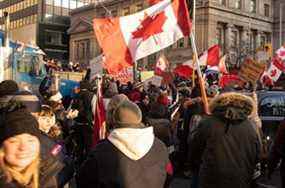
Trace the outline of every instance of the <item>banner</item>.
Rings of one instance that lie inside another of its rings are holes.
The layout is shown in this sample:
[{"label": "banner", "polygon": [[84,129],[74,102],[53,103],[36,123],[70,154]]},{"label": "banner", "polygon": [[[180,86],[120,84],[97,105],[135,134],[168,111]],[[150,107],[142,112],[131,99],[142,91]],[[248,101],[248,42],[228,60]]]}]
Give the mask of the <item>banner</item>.
[{"label": "banner", "polygon": [[242,80],[253,83],[256,83],[257,79],[258,81],[260,77],[263,72],[264,72],[266,65],[252,60],[251,59],[247,59],[245,63],[242,66],[239,72],[239,76]]},{"label": "banner", "polygon": [[146,85],[148,85],[151,81],[151,84],[156,85],[154,86],[160,87],[162,82],[163,78],[159,76],[154,76],[148,79],[143,82],[145,86]]},{"label": "banner", "polygon": [[102,75],[103,73],[103,55],[100,55],[94,58],[90,61],[91,77],[92,79],[95,75],[99,74]]},{"label": "banner", "polygon": [[141,74],[141,80],[142,82],[154,76],[154,71],[143,71],[139,74]]},{"label": "banner", "polygon": [[118,73],[114,75],[110,75],[116,80],[119,80],[120,82],[125,84],[125,83],[129,82],[133,82],[133,67],[130,67],[126,68],[122,70]]}]

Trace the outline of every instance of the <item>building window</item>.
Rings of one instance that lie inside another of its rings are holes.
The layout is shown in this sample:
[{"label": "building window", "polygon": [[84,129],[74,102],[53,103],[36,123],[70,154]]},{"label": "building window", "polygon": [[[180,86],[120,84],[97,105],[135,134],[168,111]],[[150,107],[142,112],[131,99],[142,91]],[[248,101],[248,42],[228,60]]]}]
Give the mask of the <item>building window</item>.
[{"label": "building window", "polygon": [[270,16],[270,5],[268,4],[264,4],[264,14],[267,18],[268,17]]},{"label": "building window", "polygon": [[185,43],[184,38],[183,38],[179,40],[178,41],[178,48],[184,48],[185,46],[184,47]]},{"label": "building window", "polygon": [[89,60],[90,56],[90,41],[89,39],[85,39],[83,40],[75,41],[74,44],[75,51],[74,49],[75,55],[75,60],[78,61],[85,62]]},{"label": "building window", "polygon": [[138,12],[142,10],[143,10],[143,4],[137,4],[136,7],[136,11]]},{"label": "building window", "polygon": [[156,63],[156,54],[151,54],[153,55],[148,56],[148,64],[151,68],[155,68],[154,67]]},{"label": "building window", "polygon": [[219,4],[226,6],[226,0],[219,0]]},{"label": "building window", "polygon": [[218,43],[221,48],[222,54],[224,53],[226,48],[225,41],[225,28],[224,24],[220,23],[219,25],[218,23],[217,30],[217,37]]},{"label": "building window", "polygon": [[129,15],[130,13],[130,7],[125,7],[123,10],[123,16]]},{"label": "building window", "polygon": [[118,11],[117,10],[113,10],[111,11],[112,17],[117,17],[118,13]]},{"label": "building window", "polygon": [[232,37],[233,43],[233,44],[236,48],[238,45],[238,31],[234,30],[233,32],[232,30],[232,36],[233,38]]},{"label": "building window", "polygon": [[260,38],[260,46],[263,47],[266,43],[266,36],[262,35]]},{"label": "building window", "polygon": [[46,31],[46,36],[45,34],[46,38],[45,36],[46,42],[47,44],[58,45],[62,45],[62,34],[61,32],[51,31]]},{"label": "building window", "polygon": [[236,10],[237,9],[241,9],[241,0],[236,0],[235,5]]},{"label": "building window", "polygon": [[250,12],[252,13],[256,13],[256,0],[250,0]]}]

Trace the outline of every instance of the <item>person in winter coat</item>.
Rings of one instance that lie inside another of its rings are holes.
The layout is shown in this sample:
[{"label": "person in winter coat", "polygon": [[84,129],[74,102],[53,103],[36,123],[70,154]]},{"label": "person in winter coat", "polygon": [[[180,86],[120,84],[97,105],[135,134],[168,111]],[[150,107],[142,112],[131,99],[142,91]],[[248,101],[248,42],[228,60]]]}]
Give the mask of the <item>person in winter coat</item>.
[{"label": "person in winter coat", "polygon": [[55,161],[48,162],[43,156],[47,156],[47,153],[42,153],[44,149],[42,146],[41,133],[39,132],[37,120],[25,109],[15,109],[10,107],[1,109],[0,134],[0,141],[1,145],[0,154],[0,187],[11,188],[57,188],[56,173],[58,173]]},{"label": "person in winter coat", "polygon": [[253,102],[251,98],[241,94],[235,93],[224,93],[211,100],[210,107],[211,115],[202,118],[194,135],[190,143],[190,155],[189,157],[192,171],[199,173],[199,188],[247,188],[251,187],[253,174],[258,160],[260,147],[258,137],[251,121],[247,118],[253,112]]},{"label": "person in winter coat", "polygon": [[77,180],[78,188],[157,188],[163,188],[167,177],[167,170],[170,170],[170,162],[169,164],[167,149],[163,143],[154,136],[153,129],[152,127],[145,127],[141,122],[142,117],[141,112],[137,105],[128,100],[124,100],[113,112],[113,118],[115,123],[115,127],[109,135],[107,139],[98,144],[88,158],[79,171]]},{"label": "person in winter coat", "polygon": [[271,176],[280,161],[281,160],[282,160],[280,170],[281,180],[282,184],[282,188],[284,188],[285,186],[285,121],[282,121],[280,125],[275,139],[274,144],[270,152],[269,158],[268,169],[268,178],[271,179]]}]

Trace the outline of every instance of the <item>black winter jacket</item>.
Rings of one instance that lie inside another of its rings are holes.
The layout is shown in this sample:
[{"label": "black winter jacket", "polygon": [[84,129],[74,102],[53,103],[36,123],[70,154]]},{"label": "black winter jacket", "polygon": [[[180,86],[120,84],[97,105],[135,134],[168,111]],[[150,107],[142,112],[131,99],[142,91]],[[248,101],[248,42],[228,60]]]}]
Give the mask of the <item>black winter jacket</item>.
[{"label": "black winter jacket", "polygon": [[211,116],[205,117],[201,120],[189,146],[190,154],[190,160],[192,171],[199,173],[199,188],[249,188],[252,181],[252,178],[256,164],[257,165],[260,148],[258,137],[251,122],[247,117],[252,111],[253,103],[250,98],[239,94],[227,93],[220,96],[213,100],[210,106],[212,114]]},{"label": "black winter jacket", "polygon": [[101,143],[97,145],[95,149],[91,154],[88,159],[83,165],[79,172],[77,180],[78,184],[78,188],[160,188],[164,187],[167,175],[166,169],[168,164],[168,158],[167,149],[162,142],[155,138],[153,145],[148,153],[142,158],[136,161],[132,160],[125,155],[112,144],[109,140],[105,140]]}]

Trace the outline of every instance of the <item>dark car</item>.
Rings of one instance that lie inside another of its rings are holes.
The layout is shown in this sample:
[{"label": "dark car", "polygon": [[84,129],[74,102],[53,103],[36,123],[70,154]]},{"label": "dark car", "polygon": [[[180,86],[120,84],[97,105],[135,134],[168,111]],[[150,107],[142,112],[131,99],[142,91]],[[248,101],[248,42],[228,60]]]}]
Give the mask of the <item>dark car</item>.
[{"label": "dark car", "polygon": [[274,138],[276,132],[281,121],[285,120],[285,91],[261,91],[257,92],[258,97],[258,101],[259,115],[262,121],[262,128],[265,136],[269,138]]}]

